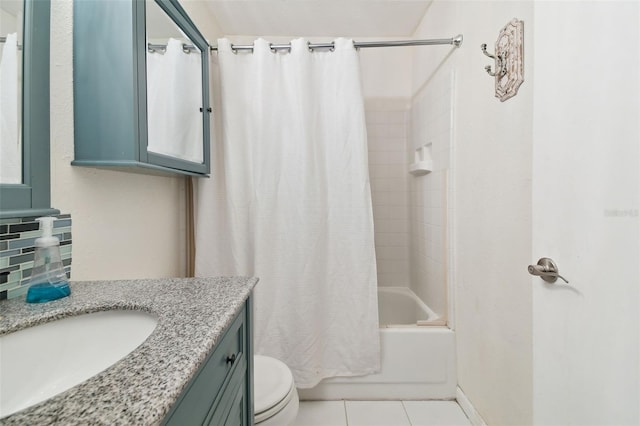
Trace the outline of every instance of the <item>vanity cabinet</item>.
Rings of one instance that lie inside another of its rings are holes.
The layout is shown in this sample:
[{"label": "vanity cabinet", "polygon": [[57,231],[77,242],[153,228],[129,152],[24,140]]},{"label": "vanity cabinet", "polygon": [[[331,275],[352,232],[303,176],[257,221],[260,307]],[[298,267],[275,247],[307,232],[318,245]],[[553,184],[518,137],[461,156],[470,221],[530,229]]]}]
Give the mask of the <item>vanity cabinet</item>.
[{"label": "vanity cabinet", "polygon": [[177,426],[191,425],[232,426],[253,426],[253,404],[252,399],[253,391],[252,386],[253,358],[251,344],[251,299],[249,298],[242,309],[225,332],[221,340],[208,355],[163,421],[162,425]]},{"label": "vanity cabinet", "polygon": [[207,176],[210,171],[209,157],[211,108],[209,102],[209,46],[177,0],[74,0],[73,30],[74,104],[74,132],[75,144],[73,165],[82,166],[115,168],[136,171]]}]

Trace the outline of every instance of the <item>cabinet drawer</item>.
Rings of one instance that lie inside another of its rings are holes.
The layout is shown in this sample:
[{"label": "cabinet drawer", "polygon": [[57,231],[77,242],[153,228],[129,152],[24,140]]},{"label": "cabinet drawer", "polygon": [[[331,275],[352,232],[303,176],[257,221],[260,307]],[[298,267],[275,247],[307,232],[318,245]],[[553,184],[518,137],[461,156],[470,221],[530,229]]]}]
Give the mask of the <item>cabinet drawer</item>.
[{"label": "cabinet drawer", "polygon": [[232,390],[227,388],[236,371],[243,376],[246,370],[247,363],[245,354],[247,347],[246,306],[239,314],[209,357],[205,361],[187,387],[165,420],[162,424],[187,425],[204,424],[208,414],[217,407],[226,392]]}]

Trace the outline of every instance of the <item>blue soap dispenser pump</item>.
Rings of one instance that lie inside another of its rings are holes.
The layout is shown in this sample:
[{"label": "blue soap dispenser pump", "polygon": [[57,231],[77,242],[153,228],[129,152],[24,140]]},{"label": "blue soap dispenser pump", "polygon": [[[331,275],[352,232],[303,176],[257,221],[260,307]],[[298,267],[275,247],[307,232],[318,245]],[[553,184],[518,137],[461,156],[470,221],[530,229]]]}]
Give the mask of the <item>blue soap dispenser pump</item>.
[{"label": "blue soap dispenser pump", "polygon": [[52,236],[54,217],[42,217],[37,219],[43,232],[43,236],[35,240],[35,254],[34,265],[26,298],[26,302],[31,303],[40,303],[54,300],[65,297],[70,295],[70,289],[68,281],[61,258],[58,238]]}]

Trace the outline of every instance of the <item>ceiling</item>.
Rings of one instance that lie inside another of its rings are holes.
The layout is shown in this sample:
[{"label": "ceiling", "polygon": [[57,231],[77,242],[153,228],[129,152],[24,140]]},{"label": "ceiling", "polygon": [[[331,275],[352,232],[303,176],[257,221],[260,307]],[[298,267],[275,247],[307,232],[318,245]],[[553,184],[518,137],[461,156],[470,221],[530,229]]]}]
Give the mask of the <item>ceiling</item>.
[{"label": "ceiling", "polygon": [[404,37],[411,36],[420,22],[432,0],[207,0],[210,8],[213,12],[223,33],[229,35],[274,36],[298,36],[393,37]]}]

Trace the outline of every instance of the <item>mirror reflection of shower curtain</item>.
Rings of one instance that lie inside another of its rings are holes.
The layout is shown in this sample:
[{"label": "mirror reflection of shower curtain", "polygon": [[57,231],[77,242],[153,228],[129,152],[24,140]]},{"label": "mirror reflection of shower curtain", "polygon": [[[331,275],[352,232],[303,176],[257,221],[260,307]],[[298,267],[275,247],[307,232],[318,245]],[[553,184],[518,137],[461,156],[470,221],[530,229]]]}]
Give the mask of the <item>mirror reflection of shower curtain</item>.
[{"label": "mirror reflection of shower curtain", "polygon": [[17,32],[6,35],[6,40],[3,44],[2,55],[0,62],[0,183],[7,184],[15,184],[22,183],[22,150],[20,140],[19,103],[18,95],[19,91],[18,65]]},{"label": "mirror reflection of shower curtain", "polygon": [[305,40],[293,40],[291,52],[272,53],[266,40],[255,40],[253,53],[232,53],[230,41],[218,40],[222,105],[221,115],[223,139],[213,151],[211,179],[198,180],[196,220],[196,276],[229,275],[247,275],[261,278],[254,292],[254,341],[256,353],[279,358],[291,368],[297,387],[308,389],[327,377],[365,375],[379,370],[380,362],[376,272],[372,208],[368,169],[366,130],[357,52],[350,40],[337,39],[335,51],[309,51]]},{"label": "mirror reflection of shower curtain", "polygon": [[147,52],[147,103],[148,125],[148,151],[199,163],[203,163],[203,115],[200,110],[202,106],[202,72],[200,52],[184,53],[181,40],[169,38],[165,51]]}]

